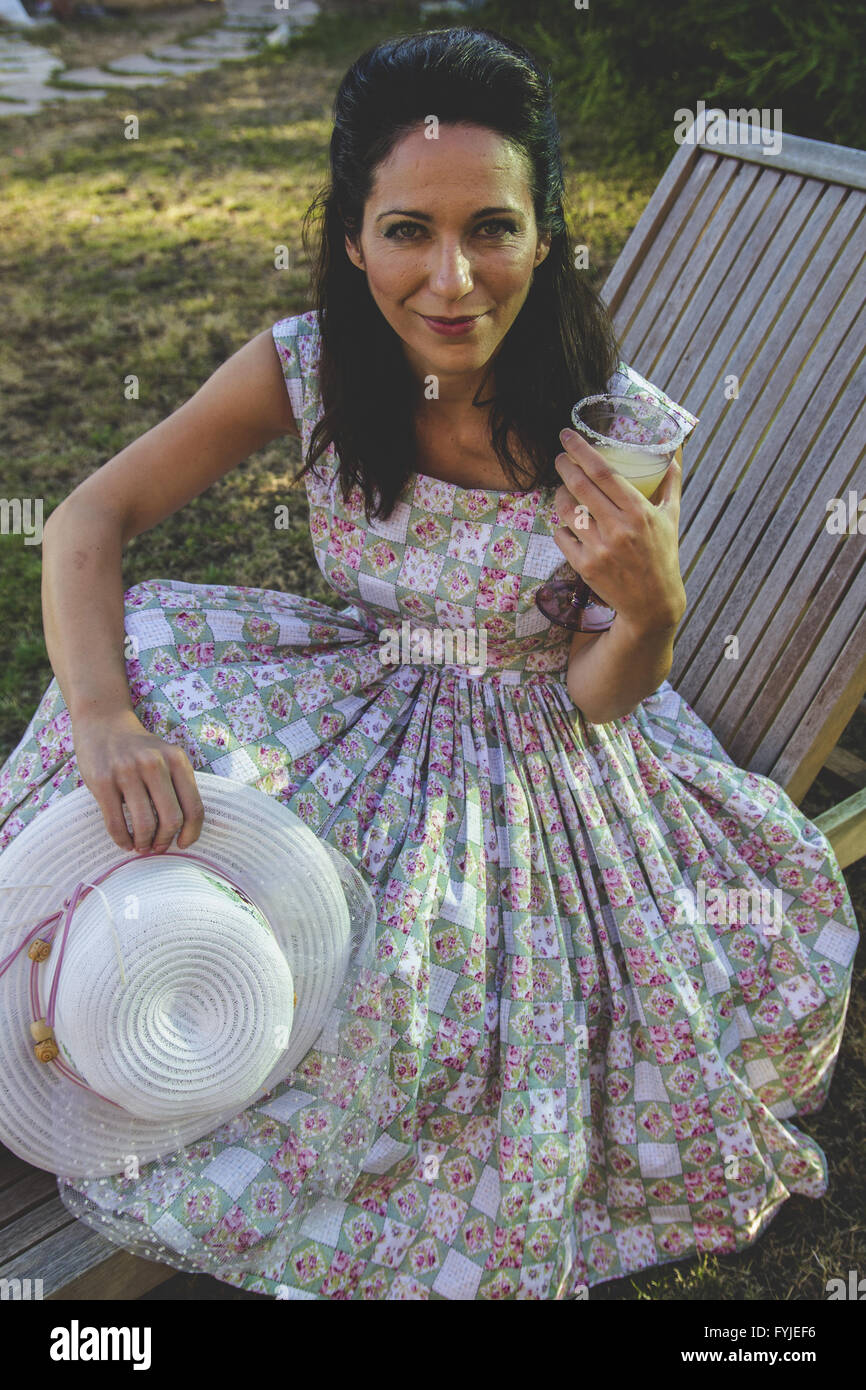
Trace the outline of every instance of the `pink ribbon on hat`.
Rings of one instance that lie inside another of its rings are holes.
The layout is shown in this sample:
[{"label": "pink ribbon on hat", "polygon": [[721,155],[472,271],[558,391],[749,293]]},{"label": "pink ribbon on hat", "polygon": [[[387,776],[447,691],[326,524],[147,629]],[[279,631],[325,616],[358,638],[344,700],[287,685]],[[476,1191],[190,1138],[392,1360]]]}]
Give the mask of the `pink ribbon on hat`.
[{"label": "pink ribbon on hat", "polygon": [[[243,888],[218,865],[203,856],[184,851],[155,851],[151,850],[125,856],[90,883],[80,880],[58,910],[44,918],[30,930],[13,951],[0,961],[0,978],[9,969],[24,948],[30,945],[47,927],[46,939],[53,946],[61,918],[63,922],[59,954],[46,1011],[42,1013],[38,982],[38,960],[31,959],[30,982],[30,1001],[34,1015],[33,1026],[43,1022],[52,1039],[58,984],[73,912],[78,904],[113,873],[127,864],[149,857],[176,857],[198,862],[210,868],[234,888],[243,899],[252,906],[256,905]],[[119,1109],[124,1108],[95,1091],[57,1055],[52,1061],[60,1073],[69,1080]],[[0,885],[8,887],[21,887],[29,885]]]}]

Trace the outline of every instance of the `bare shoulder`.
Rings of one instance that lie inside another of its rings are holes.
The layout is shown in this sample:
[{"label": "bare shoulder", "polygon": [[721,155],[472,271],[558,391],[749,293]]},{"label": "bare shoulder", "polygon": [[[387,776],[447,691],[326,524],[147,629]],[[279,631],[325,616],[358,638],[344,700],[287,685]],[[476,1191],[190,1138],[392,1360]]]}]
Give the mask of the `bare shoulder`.
[{"label": "bare shoulder", "polygon": [[228,390],[235,399],[239,416],[252,405],[264,426],[270,426],[275,435],[286,433],[298,437],[300,433],[293,414],[285,377],[271,328],[267,328],[253,338],[224,363],[217,374],[222,376],[221,386]]}]

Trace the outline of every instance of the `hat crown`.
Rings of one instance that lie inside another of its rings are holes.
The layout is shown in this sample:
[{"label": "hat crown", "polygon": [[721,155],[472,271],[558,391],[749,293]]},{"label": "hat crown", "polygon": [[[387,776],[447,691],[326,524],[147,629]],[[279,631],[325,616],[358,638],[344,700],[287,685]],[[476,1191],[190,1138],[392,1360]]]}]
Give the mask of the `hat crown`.
[{"label": "hat crown", "polygon": [[[236,1102],[240,1106],[259,1090],[287,1047],[292,1027],[294,986],[292,971],[265,916],[216,873],[179,858],[159,862],[152,858],[122,866],[75,906],[65,947],[55,1003],[55,1033],[62,1053],[91,1089],[137,1117],[168,1121]],[[60,959],[55,949],[42,989],[45,1000]]]}]

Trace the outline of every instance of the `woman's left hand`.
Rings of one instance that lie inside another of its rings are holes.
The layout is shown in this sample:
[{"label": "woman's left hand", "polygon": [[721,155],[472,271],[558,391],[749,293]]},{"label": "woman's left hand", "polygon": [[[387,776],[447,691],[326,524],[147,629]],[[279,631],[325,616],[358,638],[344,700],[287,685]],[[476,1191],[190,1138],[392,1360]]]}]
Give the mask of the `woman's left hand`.
[{"label": "woman's left hand", "polygon": [[560,435],[565,452],[556,456],[555,465],[563,483],[554,496],[556,511],[562,524],[554,531],[554,539],[568,561],[605,604],[636,631],[646,632],[676,627],[686,610],[686,597],[679,566],[678,539],[682,469],[680,448],[655,493],[656,503],[650,502],[629,482],[612,471],[599,453],[576,432],[563,430]]}]

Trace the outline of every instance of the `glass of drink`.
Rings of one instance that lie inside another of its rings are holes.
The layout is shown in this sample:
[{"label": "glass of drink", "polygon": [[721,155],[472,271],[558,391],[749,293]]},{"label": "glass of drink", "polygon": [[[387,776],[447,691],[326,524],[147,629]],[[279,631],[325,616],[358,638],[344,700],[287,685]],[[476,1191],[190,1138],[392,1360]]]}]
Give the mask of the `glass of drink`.
[{"label": "glass of drink", "polygon": [[[661,482],[688,430],[688,425],[648,395],[616,395],[602,394],[584,398],[576,404],[572,412],[574,429],[594,447],[613,471],[626,479],[649,499]],[[575,580],[552,580],[539,587],[534,601],[543,615],[556,625],[582,632],[600,631],[609,627],[615,614],[576,573]]]}]

